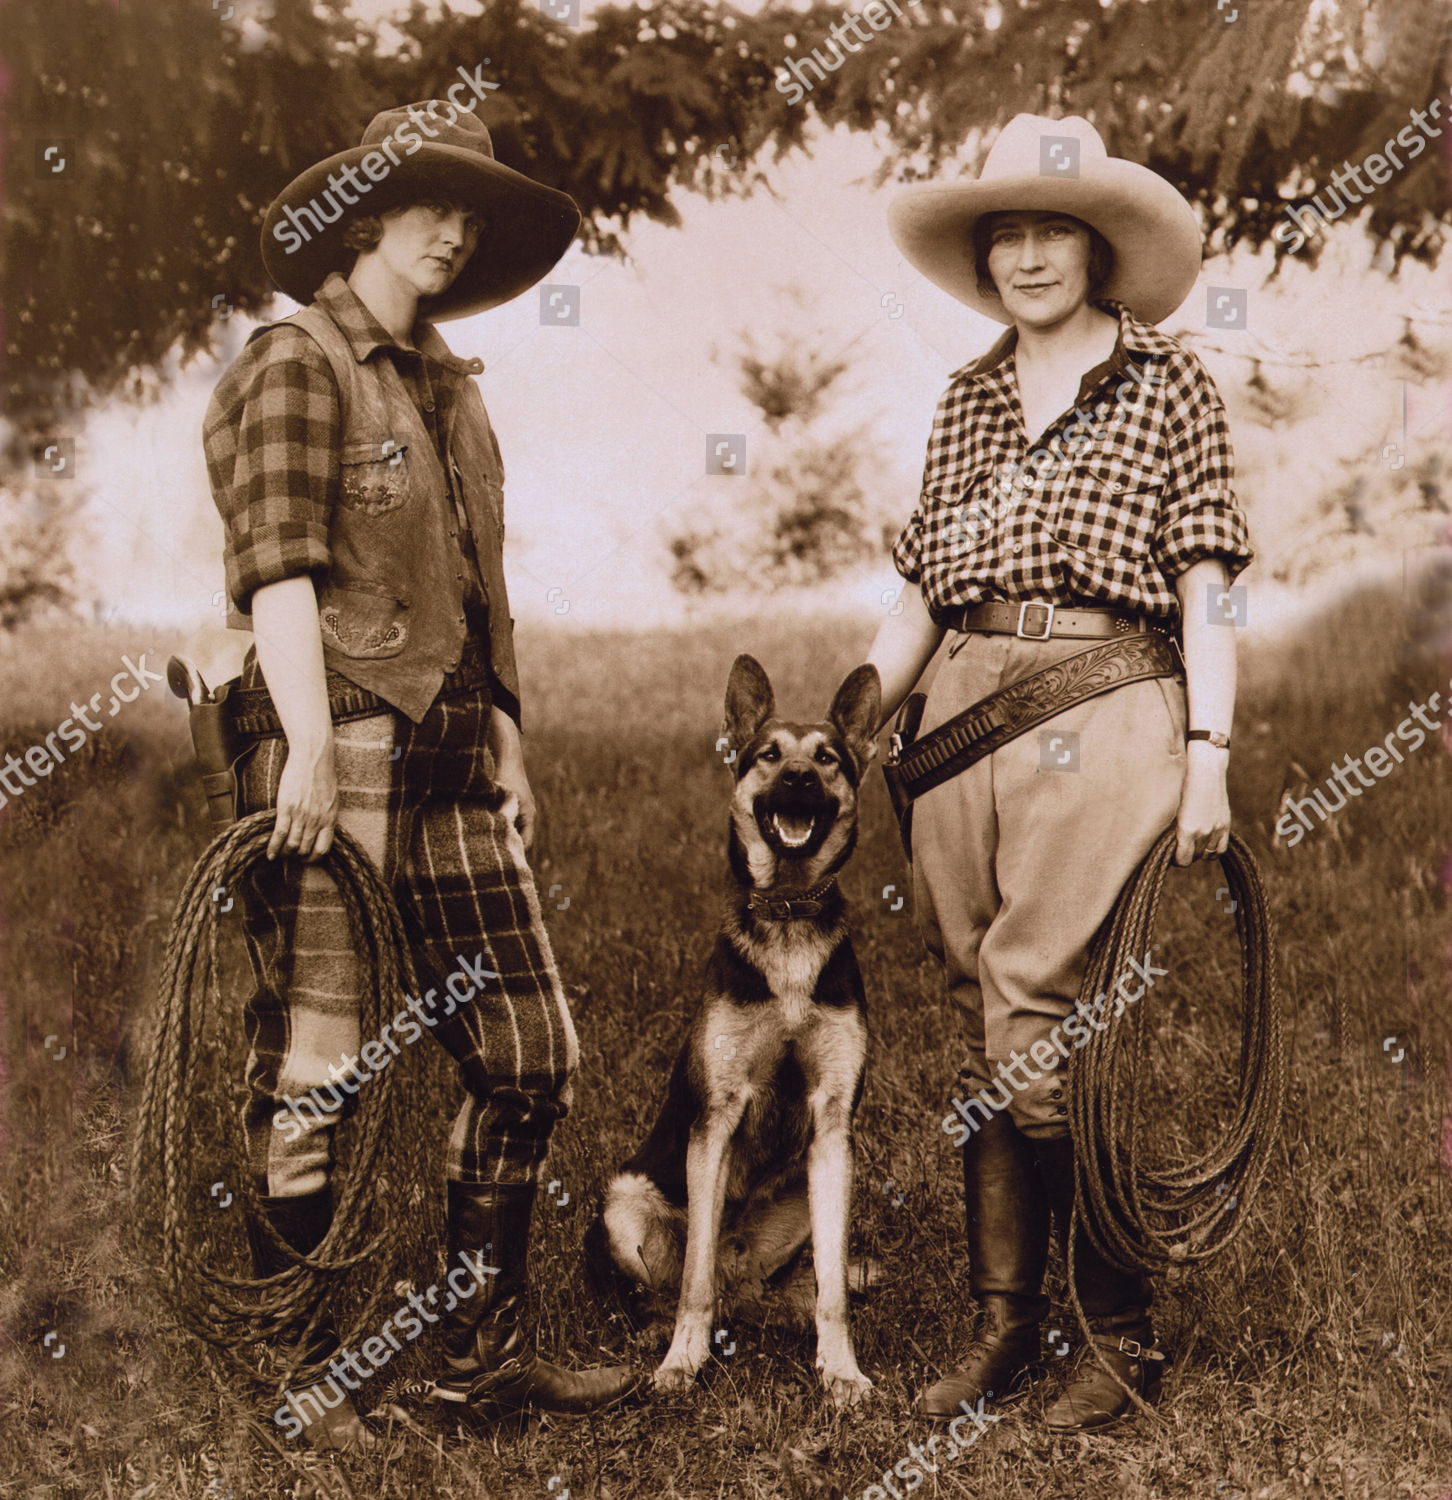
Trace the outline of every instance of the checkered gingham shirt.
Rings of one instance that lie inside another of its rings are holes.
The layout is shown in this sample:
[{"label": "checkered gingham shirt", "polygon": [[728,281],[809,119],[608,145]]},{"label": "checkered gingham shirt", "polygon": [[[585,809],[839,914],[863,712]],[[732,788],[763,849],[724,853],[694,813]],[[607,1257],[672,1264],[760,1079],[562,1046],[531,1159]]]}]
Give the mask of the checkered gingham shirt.
[{"label": "checkered gingham shirt", "polygon": [[928,446],[920,502],[893,547],[893,563],[906,581],[919,584],[930,610],[991,600],[1120,607],[1173,623],[1180,613],[1172,580],[1193,562],[1210,556],[1222,559],[1231,580],[1254,558],[1233,490],[1233,461],[1223,404],[1201,361],[1180,343],[1135,318],[1121,303],[1105,300],[1095,304],[1119,319],[1119,335],[1111,358],[1084,376],[1075,407],[1055,420],[1034,445],[1028,442],[1018,397],[1014,349],[1017,331],[1010,329],[987,354],[954,373],[938,408]]}]

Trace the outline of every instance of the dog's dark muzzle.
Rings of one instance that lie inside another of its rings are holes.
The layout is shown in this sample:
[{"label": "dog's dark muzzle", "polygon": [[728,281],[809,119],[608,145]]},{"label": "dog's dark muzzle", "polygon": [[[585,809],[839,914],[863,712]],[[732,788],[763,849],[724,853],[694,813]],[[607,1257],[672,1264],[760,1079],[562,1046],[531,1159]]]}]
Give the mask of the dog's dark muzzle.
[{"label": "dog's dark muzzle", "polygon": [[815,770],[783,767],[770,790],[756,797],[754,809],[758,826],[764,838],[782,853],[795,856],[809,855],[819,848],[839,814],[840,802],[827,794]]}]

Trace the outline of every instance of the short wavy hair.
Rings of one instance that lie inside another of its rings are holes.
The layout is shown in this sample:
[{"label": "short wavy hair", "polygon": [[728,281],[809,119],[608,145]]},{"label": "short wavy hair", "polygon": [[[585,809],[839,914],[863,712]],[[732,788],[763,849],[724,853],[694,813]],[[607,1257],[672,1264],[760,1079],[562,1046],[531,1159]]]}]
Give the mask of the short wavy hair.
[{"label": "short wavy hair", "polygon": [[361,252],[373,249],[381,240],[383,229],[381,217],[376,214],[358,214],[350,217],[343,228],[342,239],[344,246],[356,252]]},{"label": "short wavy hair", "polygon": [[[1054,217],[1065,219],[1086,231],[1091,246],[1088,267],[1088,294],[1091,299],[1101,294],[1114,270],[1114,252],[1108,241],[1097,229],[1072,215],[1055,213]],[[989,269],[988,262],[993,226],[1008,210],[983,214],[974,224],[971,235],[974,266],[979,292],[985,296],[999,297],[999,293]]]}]

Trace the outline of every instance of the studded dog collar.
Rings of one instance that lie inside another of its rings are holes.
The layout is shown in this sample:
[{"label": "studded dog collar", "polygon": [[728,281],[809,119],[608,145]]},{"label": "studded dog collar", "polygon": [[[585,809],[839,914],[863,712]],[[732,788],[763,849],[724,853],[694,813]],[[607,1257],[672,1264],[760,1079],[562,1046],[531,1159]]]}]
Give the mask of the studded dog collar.
[{"label": "studded dog collar", "polygon": [[783,921],[819,915],[826,905],[826,898],[836,885],[836,877],[832,876],[798,895],[776,895],[754,889],[748,893],[748,906],[753,916],[766,921]]}]

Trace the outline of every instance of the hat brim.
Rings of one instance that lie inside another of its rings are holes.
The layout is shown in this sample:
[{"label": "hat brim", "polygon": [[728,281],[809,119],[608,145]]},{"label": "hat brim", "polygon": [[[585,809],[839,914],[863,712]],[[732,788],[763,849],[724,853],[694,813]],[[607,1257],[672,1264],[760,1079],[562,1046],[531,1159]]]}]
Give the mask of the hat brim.
[{"label": "hat brim", "polygon": [[1080,219],[1102,233],[1115,255],[1112,273],[1100,295],[1122,302],[1144,322],[1159,323],[1184,302],[1201,270],[1202,238],[1197,217],[1187,200],[1164,178],[1137,163],[1112,158],[1086,165],[1076,179],[1033,174],[911,189],[889,205],[889,225],[893,238],[911,264],[936,285],[984,316],[1006,325],[1014,321],[998,298],[978,289],[971,236],[975,224],[986,213],[1002,211],[1058,212]]},{"label": "hat brim", "polygon": [[536,284],[563,256],[581,225],[581,212],[572,198],[475,151],[428,142],[373,183],[361,170],[354,175],[367,187],[342,185],[357,202],[349,205],[328,181],[346,167],[359,168],[365,156],[384,154],[375,146],[362,146],[337,153],[302,172],[276,197],[261,228],[264,268],[278,288],[300,304],[310,303],[330,272],[344,269],[354,253],[342,241],[343,225],[351,218],[439,195],[461,203],[486,220],[478,245],[450,287],[436,298],[421,299],[420,313],[433,322],[462,317],[506,303]]}]

